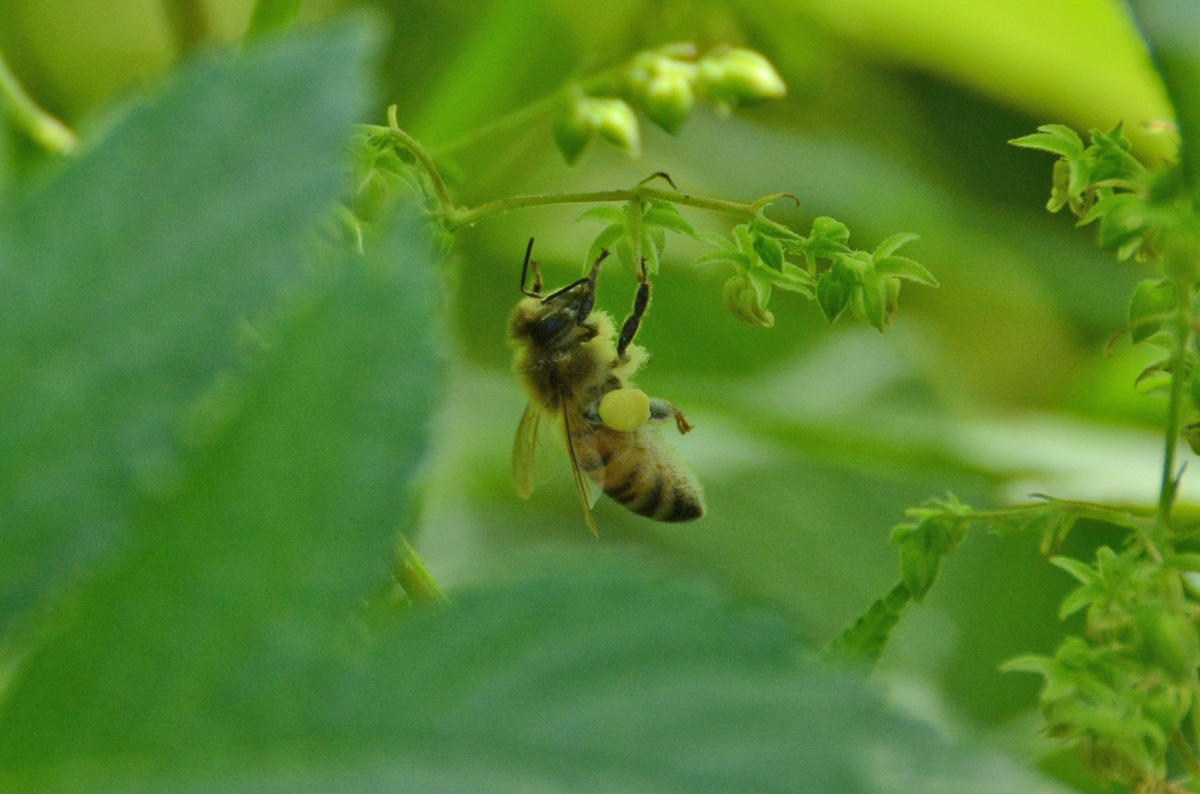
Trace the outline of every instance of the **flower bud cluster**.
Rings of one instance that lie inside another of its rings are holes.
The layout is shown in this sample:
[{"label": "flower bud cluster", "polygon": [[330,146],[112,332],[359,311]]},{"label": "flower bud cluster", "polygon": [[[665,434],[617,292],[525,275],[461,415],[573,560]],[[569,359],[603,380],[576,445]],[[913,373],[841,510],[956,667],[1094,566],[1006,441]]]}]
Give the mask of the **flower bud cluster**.
[{"label": "flower bud cluster", "polygon": [[698,60],[690,44],[673,44],[656,50],[641,53],[632,60],[617,89],[624,98],[592,96],[577,87],[556,119],[553,128],[555,141],[568,163],[574,163],[594,137],[598,136],[634,157],[640,155],[641,135],[634,107],[640,109],[650,120],[670,134],[677,133],[698,99],[710,103],[720,116],[728,116],[735,107],[784,97],[786,86],[776,70],[764,56],[750,49],[725,47],[714,50]]}]

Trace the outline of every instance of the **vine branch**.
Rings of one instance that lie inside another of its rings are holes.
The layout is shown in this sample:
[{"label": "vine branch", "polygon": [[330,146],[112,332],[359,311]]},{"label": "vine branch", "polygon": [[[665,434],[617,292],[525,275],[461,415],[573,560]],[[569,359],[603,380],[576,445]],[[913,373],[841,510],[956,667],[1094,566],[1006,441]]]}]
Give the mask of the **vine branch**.
[{"label": "vine branch", "polygon": [[697,196],[645,186],[639,186],[634,188],[602,191],[553,193],[511,197],[497,200],[464,210],[457,210],[448,217],[447,230],[453,231],[472,225],[484,219],[518,209],[558,204],[622,202],[638,199],[658,199],[717,212],[748,220],[755,219],[795,239],[800,239],[799,235],[784,225],[764,218],[754,204]]},{"label": "vine branch", "polygon": [[63,123],[39,106],[28,94],[21,85],[0,52],[0,99],[8,109],[11,118],[15,125],[24,132],[41,147],[54,154],[70,154],[76,149],[77,139],[74,133]]}]

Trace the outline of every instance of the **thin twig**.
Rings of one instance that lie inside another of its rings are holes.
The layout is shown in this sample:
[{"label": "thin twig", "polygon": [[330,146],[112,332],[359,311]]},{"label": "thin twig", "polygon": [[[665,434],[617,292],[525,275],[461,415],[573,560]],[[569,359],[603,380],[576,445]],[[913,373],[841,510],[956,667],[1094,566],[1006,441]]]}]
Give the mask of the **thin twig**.
[{"label": "thin twig", "polygon": [[38,105],[23,88],[0,52],[0,101],[4,102],[15,125],[46,150],[56,154],[70,154],[77,148],[77,139],[74,133],[65,125]]}]

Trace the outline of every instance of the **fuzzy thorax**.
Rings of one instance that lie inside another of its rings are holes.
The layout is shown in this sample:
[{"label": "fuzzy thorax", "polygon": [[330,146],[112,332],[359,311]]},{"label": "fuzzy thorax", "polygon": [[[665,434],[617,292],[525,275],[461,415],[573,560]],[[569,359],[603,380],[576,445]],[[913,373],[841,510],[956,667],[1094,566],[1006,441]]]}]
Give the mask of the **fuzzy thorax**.
[{"label": "fuzzy thorax", "polygon": [[533,400],[546,410],[560,411],[559,394],[566,391],[585,404],[598,399],[610,390],[628,385],[627,379],[649,358],[647,352],[638,345],[630,345],[623,360],[618,358],[614,340],[616,327],[605,312],[595,311],[578,328],[580,334],[595,333],[588,342],[570,338],[551,346],[538,346],[523,329],[520,304],[510,323],[513,342],[517,350],[513,368]]}]

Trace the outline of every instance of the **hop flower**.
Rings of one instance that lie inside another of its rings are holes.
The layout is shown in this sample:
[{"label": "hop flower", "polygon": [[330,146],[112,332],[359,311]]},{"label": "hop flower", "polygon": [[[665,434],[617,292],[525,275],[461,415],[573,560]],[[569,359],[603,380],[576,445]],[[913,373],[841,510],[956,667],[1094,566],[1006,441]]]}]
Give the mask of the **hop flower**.
[{"label": "hop flower", "polygon": [[729,278],[724,287],[724,298],[726,305],[735,316],[751,325],[768,328],[774,326],[774,317],[772,312],[764,306],[764,298],[756,287],[747,276],[739,274]]},{"label": "hop flower", "polygon": [[762,55],[752,50],[741,48],[716,49],[699,61],[696,83],[697,92],[714,104],[718,111],[727,114],[736,106],[781,98],[786,95],[786,86],[772,64]]}]

